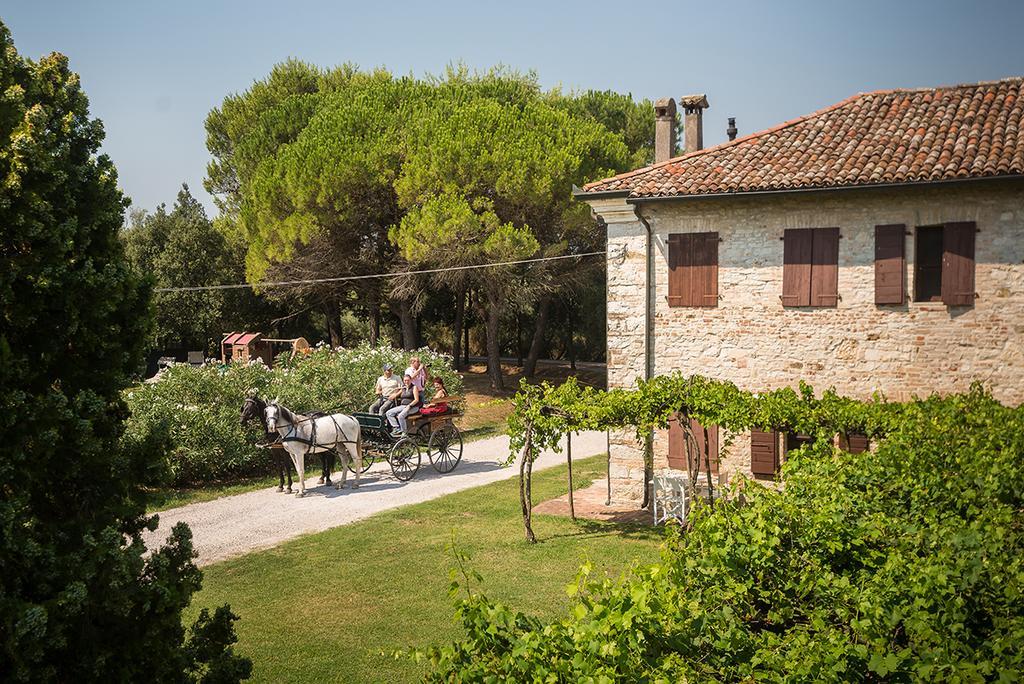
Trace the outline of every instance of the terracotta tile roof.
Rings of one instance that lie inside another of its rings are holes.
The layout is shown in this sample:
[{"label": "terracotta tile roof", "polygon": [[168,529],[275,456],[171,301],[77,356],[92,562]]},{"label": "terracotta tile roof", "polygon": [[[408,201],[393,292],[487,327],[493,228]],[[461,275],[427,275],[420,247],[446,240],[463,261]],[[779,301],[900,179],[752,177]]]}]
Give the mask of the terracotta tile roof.
[{"label": "terracotta tile roof", "polygon": [[1024,174],[1024,77],[991,82],[930,89],[881,91],[859,94],[822,110],[742,138],[583,186],[583,194],[610,191],[628,191],[631,197],[659,197],[918,182]]}]

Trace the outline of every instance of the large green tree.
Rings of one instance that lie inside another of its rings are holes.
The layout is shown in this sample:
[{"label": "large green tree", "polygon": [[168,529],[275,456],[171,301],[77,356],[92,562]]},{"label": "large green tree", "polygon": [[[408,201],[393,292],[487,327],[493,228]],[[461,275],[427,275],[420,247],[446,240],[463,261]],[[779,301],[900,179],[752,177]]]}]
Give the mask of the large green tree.
[{"label": "large green tree", "polygon": [[129,374],[137,368],[148,327],[148,288],[130,269],[118,237],[126,203],[116,185],[116,173],[108,158],[96,155],[104,133],[98,120],[89,118],[87,100],[64,55],[52,54],[36,62],[17,55],[7,27],[0,23],[0,412],[0,679],[7,681],[233,681],[247,676],[250,663],[231,654],[233,616],[225,606],[212,617],[205,611],[188,636],[181,623],[181,612],[201,584],[187,526],[176,526],[167,544],[146,557],[140,532],[149,525],[139,484],[153,460],[147,444],[119,444],[127,409],[119,396]]},{"label": "large green tree", "polygon": [[[244,278],[244,246],[232,243],[210,220],[201,204],[193,197],[187,186],[183,186],[170,212],[162,205],[152,214],[143,212],[132,215],[131,225],[123,233],[127,256],[137,271],[151,275],[157,288],[169,288],[236,283]],[[157,349],[191,349],[212,352],[224,331],[254,323],[267,315],[266,306],[247,289],[156,292],[153,298],[155,321],[151,347]]]},{"label": "large green tree", "polygon": [[[600,176],[627,164],[628,152],[622,140],[599,124],[535,96],[516,100],[487,96],[488,86],[510,80],[501,74],[470,78],[456,72],[439,86],[439,95],[410,122],[406,155],[396,186],[401,204],[408,211],[392,235],[406,259],[422,265],[455,266],[570,254],[581,243],[576,236],[594,229],[586,208],[572,200],[570,190],[574,181]],[[488,365],[492,385],[501,390],[499,324],[509,305],[529,304],[555,290],[553,269],[502,267],[466,271],[481,294],[482,312],[486,324]]]},{"label": "large green tree", "polygon": [[[599,250],[601,239],[584,206],[571,200],[571,185],[634,165],[646,158],[654,128],[650,108],[621,94],[542,92],[535,75],[496,70],[477,75],[456,67],[437,79],[395,78],[382,71],[362,73],[349,66],[325,72],[299,62],[286,62],[243,94],[229,96],[207,119],[208,145],[214,156],[206,183],[248,245],[248,277],[310,280],[403,271],[431,265],[468,265],[494,260],[499,250],[508,260],[529,256],[555,256]],[[432,298],[446,301],[441,310],[452,311],[452,354],[458,356],[469,291],[476,292],[477,318],[486,323],[489,364],[494,384],[501,385],[497,361],[501,348],[499,330],[502,321],[526,311],[537,322],[527,364],[531,370],[542,349],[550,304],[569,288],[600,286],[601,262],[565,262],[522,269],[453,272],[436,276],[315,283],[279,291],[296,306],[323,308],[329,328],[337,323],[338,306],[356,306],[378,329],[383,305],[398,315],[403,345],[411,348],[418,340],[415,314]],[[511,228],[529,235],[529,240],[482,248],[491,230]],[[434,235],[431,231],[439,225],[460,226],[456,233]],[[467,207],[478,216],[471,222],[463,221]]]}]

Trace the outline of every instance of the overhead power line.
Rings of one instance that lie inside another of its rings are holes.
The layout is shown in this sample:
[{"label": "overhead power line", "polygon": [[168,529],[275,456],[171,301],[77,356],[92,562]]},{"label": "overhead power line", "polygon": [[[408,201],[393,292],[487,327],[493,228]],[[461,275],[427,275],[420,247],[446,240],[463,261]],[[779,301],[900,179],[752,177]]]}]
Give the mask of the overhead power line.
[{"label": "overhead power line", "polygon": [[588,257],[607,254],[604,250],[585,253],[533,258],[511,261],[430,269],[416,271],[394,272],[338,277],[270,282],[227,284],[199,286],[156,288],[155,292],[160,293],[204,291],[253,288],[284,287],[311,284],[335,282],[341,282],[379,278],[386,278],[449,272],[551,261],[564,259]]}]

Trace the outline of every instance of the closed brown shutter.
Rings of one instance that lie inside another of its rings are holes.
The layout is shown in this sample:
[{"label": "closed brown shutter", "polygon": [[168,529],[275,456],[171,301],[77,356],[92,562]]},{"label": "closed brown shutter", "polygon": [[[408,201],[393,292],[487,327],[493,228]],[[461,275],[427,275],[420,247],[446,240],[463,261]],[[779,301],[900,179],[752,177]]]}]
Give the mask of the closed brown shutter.
[{"label": "closed brown shutter", "polygon": [[784,255],[783,288],[782,300],[783,306],[810,306],[811,300],[812,236],[814,232],[810,229],[785,229],[784,234]]},{"label": "closed brown shutter", "polygon": [[839,228],[817,228],[813,230],[812,245],[812,262],[810,292],[810,305],[817,307],[836,307],[838,300],[838,272]]},{"label": "closed brown shutter", "polygon": [[841,450],[854,454],[865,452],[869,449],[869,438],[865,435],[856,433],[844,434],[840,433],[839,446]]},{"label": "closed brown shutter", "polygon": [[718,232],[702,233],[670,234],[668,238],[669,283],[668,300],[669,306],[706,307],[717,307],[718,295]]},{"label": "closed brown shutter", "polygon": [[689,279],[690,271],[688,267],[692,256],[692,239],[690,234],[669,234],[668,239],[669,261],[669,285],[668,300],[669,306],[685,306],[689,297],[690,289]]},{"label": "closed brown shutter", "polygon": [[974,304],[975,286],[975,222],[957,222],[944,224],[941,290],[942,300],[947,306],[970,306]]},{"label": "closed brown shutter", "polygon": [[767,432],[751,430],[751,472],[755,474],[768,475],[773,475],[778,471],[779,463],[778,432]]},{"label": "closed brown shutter", "polygon": [[694,298],[694,306],[717,307],[718,303],[718,256],[719,236],[717,232],[698,233],[699,247],[697,263],[699,264],[696,281],[699,286]]},{"label": "closed brown shutter", "polygon": [[875,225],[875,304],[903,304],[905,300],[905,242],[905,224]]},{"label": "closed brown shutter", "polygon": [[705,450],[709,457],[711,472],[717,475],[719,471],[719,429],[717,425],[711,425],[706,428],[696,419],[690,419],[690,426],[696,441],[696,447],[697,453],[690,457],[699,459],[700,471],[705,473]]},{"label": "closed brown shutter", "polygon": [[678,418],[673,418],[668,421],[669,429],[668,467],[672,469],[681,470],[686,470],[687,466],[684,434],[679,422]]}]

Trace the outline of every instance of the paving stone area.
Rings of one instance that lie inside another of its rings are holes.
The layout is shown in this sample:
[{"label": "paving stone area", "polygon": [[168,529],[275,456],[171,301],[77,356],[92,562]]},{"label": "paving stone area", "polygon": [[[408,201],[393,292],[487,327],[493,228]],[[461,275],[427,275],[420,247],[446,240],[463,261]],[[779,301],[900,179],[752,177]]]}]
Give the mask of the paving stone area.
[{"label": "paving stone area", "polygon": [[[607,498],[607,480],[601,479],[593,483],[590,487],[574,492],[573,501],[576,517],[591,520],[628,524],[640,524],[653,525],[653,519],[650,511],[638,508],[633,504],[617,504],[605,505]],[[534,505],[532,513],[570,517],[569,496],[566,495]]]}]

